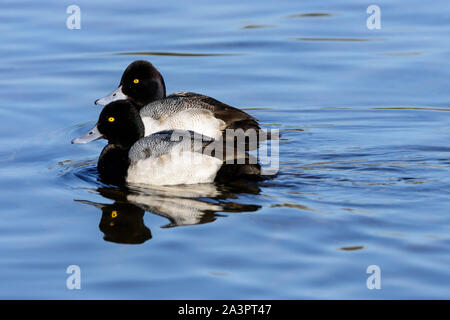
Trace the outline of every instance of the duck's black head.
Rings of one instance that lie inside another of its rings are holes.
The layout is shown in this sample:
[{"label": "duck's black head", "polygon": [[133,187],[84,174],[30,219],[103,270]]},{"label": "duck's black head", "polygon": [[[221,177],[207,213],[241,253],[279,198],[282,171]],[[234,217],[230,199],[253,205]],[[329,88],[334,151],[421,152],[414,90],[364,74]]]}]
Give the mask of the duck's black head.
[{"label": "duck's black head", "polygon": [[111,103],[104,107],[104,108],[100,114],[97,124],[98,132],[111,144],[117,145],[125,148],[129,148],[138,140],[144,136],[144,126],[137,108],[131,102],[124,100],[119,100]]},{"label": "duck's black head", "polygon": [[95,104],[101,105],[105,105],[113,101],[121,99],[126,99],[131,101],[140,108],[154,101],[165,98],[166,94],[165,84],[163,78],[159,72],[150,62],[143,60],[139,60],[133,62],[127,67],[122,76],[118,89],[106,97],[96,100]]},{"label": "duck's black head", "polygon": [[95,127],[82,137],[72,140],[72,143],[87,143],[102,138],[107,139],[110,145],[114,145],[123,149],[129,149],[138,140],[144,136],[144,126],[140,116],[138,108],[129,101],[125,100],[117,100],[106,105],[100,114],[98,121]]}]

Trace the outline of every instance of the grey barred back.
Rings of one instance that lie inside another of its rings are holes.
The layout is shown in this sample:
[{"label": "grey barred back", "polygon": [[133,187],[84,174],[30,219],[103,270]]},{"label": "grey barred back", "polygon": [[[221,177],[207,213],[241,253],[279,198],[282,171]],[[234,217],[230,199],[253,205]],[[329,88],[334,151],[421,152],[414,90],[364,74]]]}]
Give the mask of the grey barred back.
[{"label": "grey barred back", "polygon": [[201,153],[204,147],[214,140],[211,138],[191,131],[181,130],[167,130],[165,131],[161,131],[142,138],[135,143],[131,148],[129,152],[129,158],[132,163],[152,157],[156,158],[162,155],[171,153],[174,148],[177,147],[184,150],[189,150]]},{"label": "grey barred back", "polygon": [[255,118],[241,110],[223,103],[211,97],[191,92],[177,92],[168,96],[164,99],[158,100],[151,103],[142,108],[140,112],[141,117],[149,117],[156,120],[169,117],[179,112],[190,109],[203,109],[211,111],[215,117],[225,122],[226,124],[226,128],[235,129],[239,129],[240,128],[244,130],[250,129],[261,130]]}]

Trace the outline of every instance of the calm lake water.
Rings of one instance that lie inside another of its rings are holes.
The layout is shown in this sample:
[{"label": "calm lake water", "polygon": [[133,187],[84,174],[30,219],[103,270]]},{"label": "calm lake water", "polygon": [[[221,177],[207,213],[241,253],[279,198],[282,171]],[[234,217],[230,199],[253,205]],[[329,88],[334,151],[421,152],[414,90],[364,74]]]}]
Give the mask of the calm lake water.
[{"label": "calm lake water", "polygon": [[[367,29],[367,1],[233,1],[213,5],[206,0],[188,4],[184,1],[74,1],[81,9],[81,30],[69,30],[66,25],[68,2],[4,0],[0,5],[0,117],[0,298],[127,299],[304,299],[450,298],[450,116],[450,40],[449,1],[381,1],[381,30]],[[280,174],[266,181],[139,189],[127,193],[97,182],[96,160],[106,141],[71,146],[71,139],[89,130],[102,110],[92,103],[115,88],[126,65],[139,58],[151,61],[164,76],[168,92],[185,90],[203,93],[247,111],[259,119],[264,128],[280,128]],[[78,265],[81,269],[81,290],[66,289],[67,266]],[[381,290],[369,290],[366,285],[369,265],[378,265],[381,271]]]}]

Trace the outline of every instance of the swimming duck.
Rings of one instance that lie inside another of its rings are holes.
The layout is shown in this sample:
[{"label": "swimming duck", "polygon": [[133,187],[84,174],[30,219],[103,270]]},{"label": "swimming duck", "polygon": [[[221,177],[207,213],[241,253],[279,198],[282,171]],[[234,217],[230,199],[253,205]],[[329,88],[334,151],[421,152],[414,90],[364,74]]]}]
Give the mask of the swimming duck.
[{"label": "swimming duck", "polygon": [[131,101],[139,108],[141,117],[145,128],[145,136],[159,131],[176,129],[187,130],[194,130],[198,133],[217,139],[223,136],[226,129],[243,129],[246,133],[248,129],[254,129],[249,132],[258,134],[260,128],[256,119],[243,111],[207,96],[191,92],[176,92],[166,97],[166,90],[163,78],[159,72],[149,61],[139,60],[131,63],[126,69],[123,74],[118,88],[109,95],[94,101],[98,105],[105,105],[116,100],[125,99]]},{"label": "swimming duck", "polygon": [[[108,144],[103,150],[99,158],[97,167],[101,178],[105,183],[116,184],[130,183],[135,184],[168,185],[206,183],[214,180],[225,159],[209,155],[203,151],[213,143],[214,139],[200,135],[192,131],[182,130],[165,130],[144,137],[144,126],[137,107],[127,100],[119,100],[110,103],[101,111],[97,124],[87,134],[71,141],[77,144],[86,143],[103,138],[108,140]],[[238,155],[228,153],[233,157]]]}]

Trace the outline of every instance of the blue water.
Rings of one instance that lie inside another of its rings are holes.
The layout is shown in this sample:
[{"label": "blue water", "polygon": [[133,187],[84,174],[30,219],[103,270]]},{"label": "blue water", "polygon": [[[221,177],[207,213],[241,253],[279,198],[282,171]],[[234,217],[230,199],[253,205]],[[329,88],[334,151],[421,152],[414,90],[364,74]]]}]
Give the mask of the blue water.
[{"label": "blue water", "polygon": [[[4,0],[0,5],[0,298],[127,299],[365,299],[450,298],[450,145],[449,41],[450,21],[448,1],[380,1],[381,29],[369,30],[366,25],[368,1],[228,1],[218,4],[205,1],[85,1],[71,2]],[[95,122],[101,109],[92,103],[115,88],[126,65],[139,58],[151,61],[163,75],[169,92],[185,90],[206,94],[253,114],[266,129],[280,129],[280,171],[276,177],[259,183],[241,182],[184,187],[145,188],[126,193],[97,182],[96,158],[106,142],[100,141],[83,146],[70,144],[71,139],[87,131]],[[71,3],[81,7],[81,30],[68,30],[66,9]],[[81,270],[81,290],[68,290],[66,284],[68,265],[78,265]],[[381,269],[381,289],[368,290],[366,268],[376,264]]]}]

